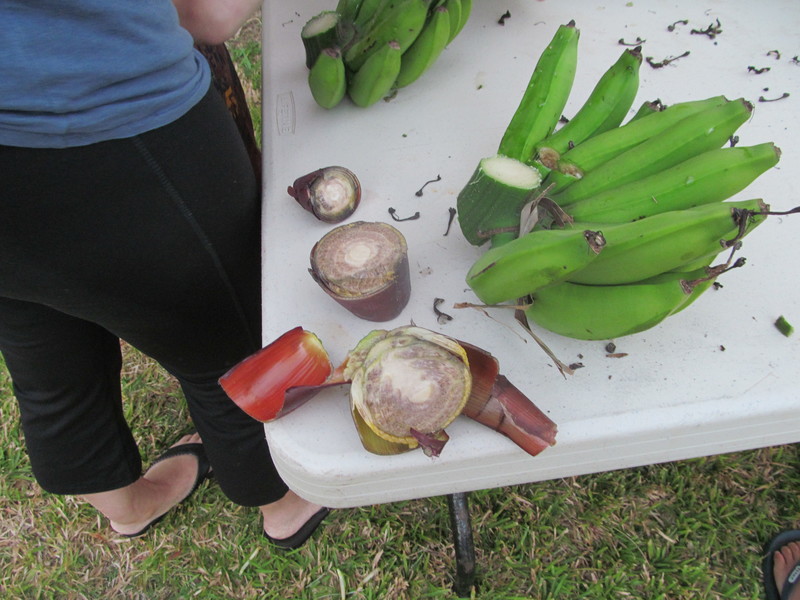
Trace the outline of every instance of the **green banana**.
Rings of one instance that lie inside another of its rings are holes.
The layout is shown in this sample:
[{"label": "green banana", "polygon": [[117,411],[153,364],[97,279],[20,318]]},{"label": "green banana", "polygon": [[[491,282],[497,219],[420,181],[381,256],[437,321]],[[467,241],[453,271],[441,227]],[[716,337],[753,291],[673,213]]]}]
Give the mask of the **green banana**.
[{"label": "green banana", "polygon": [[444,4],[448,11],[449,17],[450,32],[448,38],[448,44],[453,41],[460,31],[460,29],[463,25],[462,18],[462,0],[446,0]]},{"label": "green banana", "polygon": [[665,106],[658,100],[653,101],[644,101],[637,110],[628,122],[629,123],[644,117],[661,111],[665,109]]},{"label": "green banana", "polygon": [[337,48],[327,48],[320,53],[308,74],[308,84],[314,100],[323,108],[330,109],[337,105],[344,98],[347,87],[347,81],[345,68],[341,53]]},{"label": "green banana", "polygon": [[446,6],[439,6],[433,12],[420,33],[408,49],[402,54],[401,66],[396,83],[397,87],[401,88],[409,85],[415,81],[436,61],[450,39],[450,31],[449,12]]},{"label": "green banana", "polygon": [[[384,47],[388,42],[393,41],[399,44],[401,52],[405,52],[421,32],[427,20],[429,0],[392,0],[378,8],[377,12],[372,15],[363,29],[356,29],[360,32],[357,38],[344,52],[345,65],[352,71],[358,71],[370,56]],[[366,8],[363,4],[362,11]]]},{"label": "green banana", "polygon": [[538,144],[531,160],[537,160],[550,170],[555,168],[560,156],[569,149],[596,135],[618,127],[626,116],[631,107],[639,88],[639,72],[642,61],[641,48],[625,49],[617,61],[604,73],[583,105],[569,122]]},{"label": "green banana", "polygon": [[350,23],[354,22],[359,12],[363,0],[339,0],[339,1],[335,10],[341,17],[341,19]]},{"label": "green banana", "polygon": [[471,14],[473,2],[472,0],[460,0],[460,4],[459,23],[453,32],[451,32],[451,41],[461,32],[468,21]]},{"label": "green banana", "polygon": [[524,297],[540,288],[566,279],[573,273],[585,267],[602,254],[605,241],[601,232],[574,228],[544,230],[526,234],[503,245],[486,251],[469,269],[466,279],[467,283],[481,301],[487,304],[495,304]]},{"label": "green banana", "polygon": [[611,285],[635,282],[652,277],[713,253],[720,253],[725,247],[720,240],[740,239],[765,220],[765,213],[769,208],[759,199],[742,201],[714,203],[684,210],[666,212],[633,222],[604,225],[581,223],[572,225],[580,230],[591,228],[601,231],[606,241],[604,251],[582,270],[573,273],[566,278],[569,282],[598,285]]},{"label": "green banana", "polygon": [[524,310],[527,319],[548,330],[567,337],[585,340],[607,340],[637,333],[653,327],[697,297],[693,292],[701,293],[710,287],[710,282],[718,273],[703,270],[665,275],[653,280],[616,285],[591,285],[563,282],[541,289],[532,294],[532,304]]},{"label": "green banana", "polygon": [[355,105],[362,107],[366,107],[375,103],[390,93],[394,86],[401,64],[401,48],[397,42],[389,41],[379,51],[374,53],[368,58],[360,69],[353,74],[347,89],[347,93]]},{"label": "green banana", "polygon": [[[722,146],[730,137],[751,115],[753,106],[742,98],[697,113],[680,120],[673,126],[659,133],[588,172],[582,178],[566,188],[550,196],[562,206],[590,197],[603,191],[644,177],[675,165],[697,154]],[[645,122],[645,118],[634,123]]]},{"label": "green banana", "polygon": [[756,145],[729,147],[710,150],[662,171],[605,191],[567,206],[566,211],[575,221],[617,223],[648,217],[659,213],[683,209],[724,200],[743,190],[760,175],[777,164],[780,158],[780,149],[770,142]]},{"label": "green banana", "polygon": [[[716,266],[710,266],[710,260],[699,263],[694,269],[687,266],[680,270],[674,271],[677,273],[685,272],[684,279],[692,282],[691,288],[691,292],[687,298],[672,311],[671,316],[685,309],[692,304],[706,291],[715,284],[718,274],[727,270],[727,265],[723,264]],[[671,276],[673,273],[666,273],[650,279],[646,281],[658,282]],[[694,275],[706,273],[706,276],[693,279]]]},{"label": "green banana", "polygon": [[674,126],[683,119],[706,109],[717,107],[728,101],[723,95],[706,99],[679,103],[651,113],[588,139],[577,145],[561,155],[557,164],[548,176],[545,185],[555,184],[550,193],[554,194],[604,163],[658,134]]},{"label": "green banana", "polygon": [[577,51],[579,32],[572,21],[566,25],[561,25],[537,62],[522,98],[504,133],[499,146],[498,154],[526,162],[532,155],[535,147],[539,142],[552,133],[561,117],[572,87],[577,65]]},{"label": "green banana", "polygon": [[388,0],[361,0],[358,7],[353,16],[353,22],[357,31],[363,32],[371,25],[379,14],[388,4]]}]

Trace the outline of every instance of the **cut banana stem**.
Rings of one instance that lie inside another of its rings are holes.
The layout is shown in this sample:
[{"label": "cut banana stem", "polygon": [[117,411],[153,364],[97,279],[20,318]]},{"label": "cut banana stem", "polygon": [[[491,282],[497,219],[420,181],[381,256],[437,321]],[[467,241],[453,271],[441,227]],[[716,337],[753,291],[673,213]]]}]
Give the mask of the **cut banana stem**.
[{"label": "cut banana stem", "polygon": [[323,222],[334,224],[339,223],[353,214],[360,204],[361,196],[361,187],[360,182],[355,174],[347,168],[339,166],[328,166],[311,172],[295,179],[294,183],[287,188],[287,193],[291,196],[306,210]]},{"label": "cut banana stem", "polygon": [[446,46],[450,38],[450,26],[448,9],[443,5],[434,10],[430,18],[412,44],[402,55],[401,67],[396,80],[396,87],[401,88],[407,86],[414,82],[429,68],[435,63]]},{"label": "cut banana stem", "polygon": [[680,120],[674,125],[584,174],[583,178],[551,196],[554,200],[563,206],[590,197],[603,191],[639,179],[675,165],[691,157],[723,145],[730,137],[751,116],[752,104],[740,99],[696,113]]},{"label": "cut banana stem", "polygon": [[537,144],[554,131],[566,105],[573,83],[577,65],[577,53],[579,33],[573,21],[559,27],[551,41],[538,60],[521,100],[500,142],[498,153],[525,162],[530,159]]},{"label": "cut banana stem", "polygon": [[602,253],[584,268],[571,274],[566,280],[576,283],[603,285],[629,283],[649,278],[674,269],[691,261],[707,256],[716,249],[717,253],[725,249],[720,240],[740,239],[765,220],[765,216],[757,213],[767,212],[768,208],[760,199],[735,202],[714,203],[690,209],[666,212],[633,222],[606,225],[575,223],[572,227],[583,228],[594,228],[602,231],[606,244]]},{"label": "cut banana stem", "polygon": [[410,299],[411,287],[407,244],[403,235],[389,224],[358,221],[336,227],[320,239],[311,250],[309,272],[313,279],[330,297],[357,317],[371,321],[383,322],[398,317]]},{"label": "cut banana stem", "polygon": [[460,229],[469,243],[479,247],[491,238],[493,245],[497,245],[502,241],[497,237],[513,239],[519,227],[521,209],[541,182],[541,176],[537,170],[519,161],[503,156],[496,156],[482,159],[468,182],[458,195],[457,207]]},{"label": "cut banana stem", "polygon": [[674,126],[680,121],[689,116],[710,108],[714,108],[728,102],[723,95],[707,99],[680,103],[649,114],[586,140],[561,155],[554,171],[549,174],[547,184],[554,183],[555,187],[551,193],[556,193],[606,162]]},{"label": "cut banana stem", "polygon": [[488,250],[474,263],[468,272],[466,281],[479,299],[487,304],[495,304],[521,298],[540,288],[566,279],[572,274],[584,268],[600,255],[606,242],[601,232],[592,230],[568,229],[553,229],[529,233],[502,246]]},{"label": "cut banana stem", "polygon": [[617,223],[635,220],[661,213],[722,201],[743,190],[760,175],[776,165],[780,158],[780,150],[770,142],[756,145],[714,149],[691,158],[672,167],[630,183],[604,191],[584,200],[568,205],[565,211],[577,221]]},{"label": "cut banana stem", "polygon": [[[694,273],[675,273],[657,280],[617,285],[589,285],[566,282],[543,288],[532,294],[532,304],[525,311],[526,317],[532,322],[552,332],[571,338],[587,340],[602,340],[613,339],[641,332],[653,327],[678,310],[693,297],[693,281],[707,281],[708,274],[702,270]],[[708,289],[707,285],[698,289],[699,294]]]},{"label": "cut banana stem", "polygon": [[301,30],[301,39],[305,49],[306,63],[307,68],[311,69],[315,63],[319,55],[324,49],[338,46],[339,44],[337,29],[340,19],[340,15],[334,11],[324,11],[309,19]]},{"label": "cut banana stem", "polygon": [[[351,381],[350,394],[352,412],[377,436],[391,443],[404,445],[408,449],[416,448],[424,440],[440,438],[439,434],[460,414],[471,393],[472,377],[465,349],[453,339],[422,328],[407,326],[387,331],[374,331],[364,338],[349,355],[343,376]],[[371,436],[364,436],[358,419],[356,425],[368,450],[383,453],[384,447],[370,448]],[[445,437],[440,444],[427,444],[429,450],[441,451]]]},{"label": "cut banana stem", "polygon": [[373,54],[365,61],[363,65],[352,77],[346,92],[355,105],[362,107],[368,107],[388,95],[395,86],[395,82],[401,66],[401,48],[397,42],[390,41],[379,51]]},{"label": "cut banana stem", "polygon": [[631,107],[639,88],[639,72],[642,61],[641,48],[625,49],[621,56],[601,77],[587,100],[569,122],[541,142],[537,147],[533,158],[549,169],[556,168],[560,155],[593,136],[618,127],[626,116]]}]

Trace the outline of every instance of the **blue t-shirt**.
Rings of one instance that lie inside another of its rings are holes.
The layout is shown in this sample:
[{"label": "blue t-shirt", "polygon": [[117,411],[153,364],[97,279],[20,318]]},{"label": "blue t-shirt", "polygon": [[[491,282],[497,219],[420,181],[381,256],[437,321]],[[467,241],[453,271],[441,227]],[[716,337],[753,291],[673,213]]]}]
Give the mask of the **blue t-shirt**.
[{"label": "blue t-shirt", "polygon": [[178,16],[171,0],[1,0],[0,8],[0,145],[61,148],[132,136],[168,124],[183,115],[202,98],[209,88],[211,77],[207,61],[194,49],[191,35],[179,25]]}]

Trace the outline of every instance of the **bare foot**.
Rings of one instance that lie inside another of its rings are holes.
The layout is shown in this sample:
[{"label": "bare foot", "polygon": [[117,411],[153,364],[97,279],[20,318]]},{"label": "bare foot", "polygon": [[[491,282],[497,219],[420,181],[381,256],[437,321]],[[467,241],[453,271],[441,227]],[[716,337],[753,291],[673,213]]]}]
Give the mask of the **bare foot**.
[{"label": "bare foot", "polygon": [[[190,454],[172,457],[156,463],[136,482],[127,488],[136,488],[130,499],[130,509],[126,515],[116,520],[110,520],[110,525],[118,534],[129,535],[139,532],[151,522],[163,515],[186,498],[191,491],[196,480],[199,466],[197,458]],[[198,433],[183,436],[172,447],[190,443],[202,443]]]},{"label": "bare foot", "polygon": [[[787,578],[791,573],[794,579],[800,578],[800,566],[797,565],[800,560],[800,543],[796,542],[790,542],[779,550],[775,552],[773,562],[773,572],[778,590],[782,591],[783,585]],[[789,599],[790,600],[800,600],[800,585],[796,585]]]},{"label": "bare foot", "polygon": [[315,514],[323,507],[306,501],[290,490],[284,497],[277,501],[260,507],[264,522],[264,531],[271,537],[277,539],[284,539],[293,535]]}]

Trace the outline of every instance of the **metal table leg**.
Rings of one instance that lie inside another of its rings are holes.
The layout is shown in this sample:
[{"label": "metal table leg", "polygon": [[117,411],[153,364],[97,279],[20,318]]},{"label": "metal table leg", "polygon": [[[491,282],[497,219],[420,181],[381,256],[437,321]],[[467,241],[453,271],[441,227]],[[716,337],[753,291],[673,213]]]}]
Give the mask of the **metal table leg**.
[{"label": "metal table leg", "polygon": [[467,497],[467,493],[454,493],[447,496],[452,532],[453,532],[456,566],[456,574],[454,584],[454,590],[459,597],[464,598],[470,597],[475,578],[475,555],[470,516]]}]

